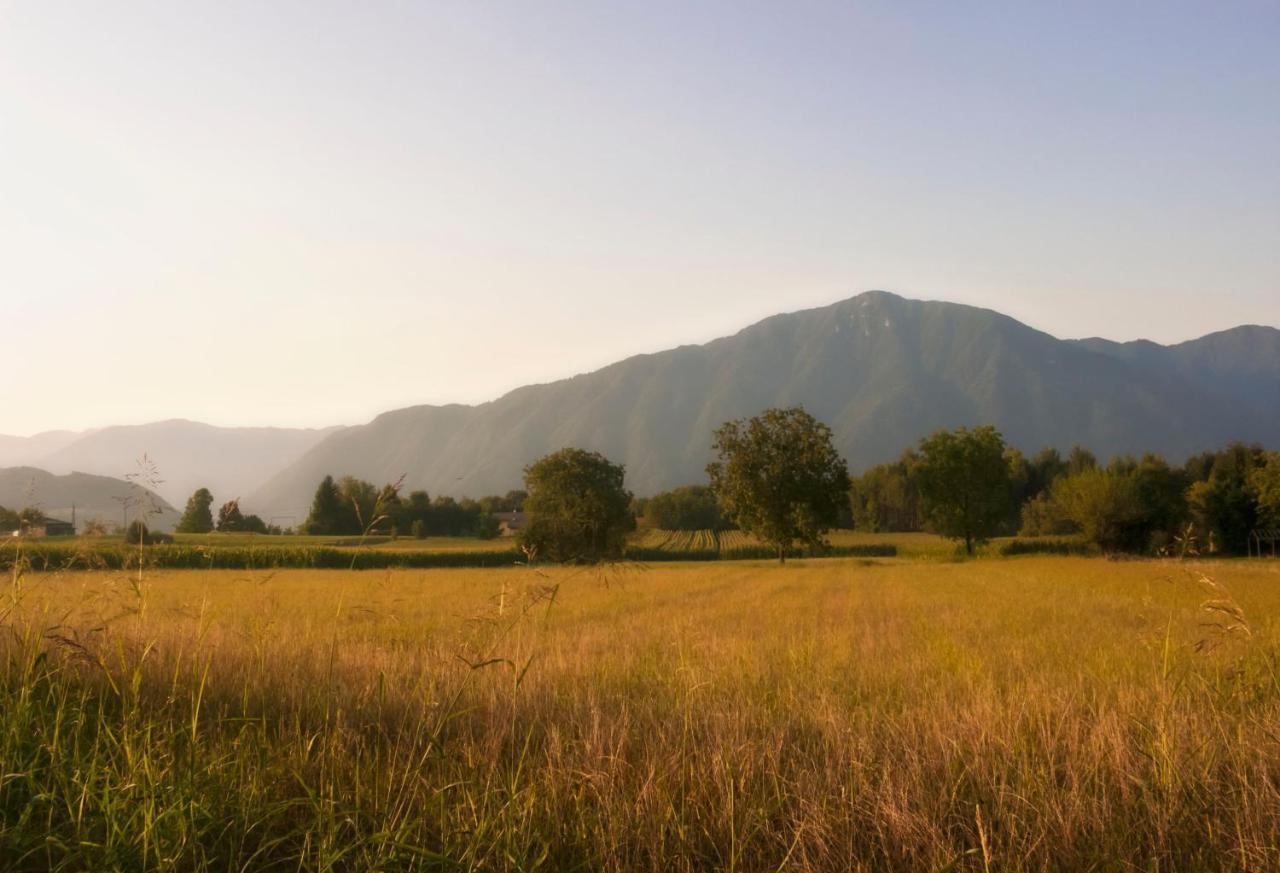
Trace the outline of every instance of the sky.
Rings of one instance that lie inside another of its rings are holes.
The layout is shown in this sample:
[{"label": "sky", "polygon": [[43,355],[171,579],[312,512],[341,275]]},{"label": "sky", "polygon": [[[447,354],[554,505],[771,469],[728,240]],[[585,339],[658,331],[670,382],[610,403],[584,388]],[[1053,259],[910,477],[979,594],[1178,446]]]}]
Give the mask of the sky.
[{"label": "sky", "polygon": [[582,373],[627,356],[729,334],[767,315],[831,303],[872,288],[994,308],[1056,335],[1176,342],[1242,323],[1280,324],[1280,3],[643,2],[77,2],[0,0],[0,322],[7,365],[0,381],[0,434],[186,418],[224,425],[321,426],[364,422],[381,411],[421,403],[484,402],[520,385]]}]

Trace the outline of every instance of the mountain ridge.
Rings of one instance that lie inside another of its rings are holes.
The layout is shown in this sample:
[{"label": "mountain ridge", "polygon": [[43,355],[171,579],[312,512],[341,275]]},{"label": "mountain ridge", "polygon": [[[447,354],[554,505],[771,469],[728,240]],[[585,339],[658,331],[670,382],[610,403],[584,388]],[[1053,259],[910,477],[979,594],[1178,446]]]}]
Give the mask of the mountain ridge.
[{"label": "mountain ridge", "polygon": [[155,511],[147,515],[146,522],[153,530],[172,530],[181,515],[174,507],[158,495],[136,487],[131,483],[121,479],[78,472],[56,475],[42,469],[23,465],[12,467],[0,468],[0,505],[15,511],[30,507],[38,509],[46,515],[69,522],[74,517],[79,526],[90,520],[99,520],[115,527],[132,518],[124,501],[137,498],[143,493],[150,493]]},{"label": "mountain ridge", "polygon": [[640,494],[699,479],[710,452],[711,431],[723,421],[776,405],[801,404],[834,427],[838,445],[855,468],[890,459],[934,428],[994,422],[1014,445],[1030,450],[1046,445],[1088,444],[1102,455],[1153,449],[1176,458],[1236,438],[1278,440],[1280,427],[1266,411],[1280,390],[1280,330],[1260,325],[1234,328],[1168,347],[1146,341],[1062,340],[991,309],[944,302],[911,300],[883,291],[871,291],[827,306],[770,316],[722,338],[633,356],[587,373],[517,388],[481,405],[407,406],[327,437],[245,499],[250,507],[303,512],[318,479],[328,473],[388,482],[405,473],[407,487],[443,494],[481,494],[518,486],[522,467],[544,452],[570,444],[598,450],[627,465],[629,485]]},{"label": "mountain ridge", "polygon": [[157,466],[162,480],[155,491],[173,505],[183,505],[195,488],[208,487],[220,502],[242,496],[297,459],[315,443],[335,432],[338,428],[221,427],[181,418],[175,418],[138,425],[119,425],[78,432],[57,431],[26,438],[0,437],[0,467],[29,466],[60,475],[78,472],[107,477],[119,477],[135,471],[143,454]]}]

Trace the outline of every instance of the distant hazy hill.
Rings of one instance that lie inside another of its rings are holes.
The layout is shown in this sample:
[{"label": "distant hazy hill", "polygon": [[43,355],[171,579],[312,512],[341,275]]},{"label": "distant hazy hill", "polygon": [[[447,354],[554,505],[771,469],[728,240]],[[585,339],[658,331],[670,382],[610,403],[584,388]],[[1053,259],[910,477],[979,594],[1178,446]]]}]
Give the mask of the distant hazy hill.
[{"label": "distant hazy hill", "polygon": [[24,465],[35,463],[49,454],[62,448],[71,442],[85,435],[83,432],[65,431],[48,431],[28,437],[19,437],[0,434],[0,467]]},{"label": "distant hazy hill", "polygon": [[522,466],[542,454],[569,444],[597,450],[626,464],[628,485],[639,494],[702,479],[713,429],[725,420],[779,405],[801,404],[836,430],[838,446],[855,470],[887,459],[936,428],[993,423],[1019,448],[1086,444],[1102,456],[1153,449],[1176,459],[1234,438],[1280,444],[1280,330],[1246,326],[1175,346],[1060,340],[990,310],[948,303],[907,300],[884,292],[870,292],[832,306],[769,318],[728,338],[629,359],[595,372],[550,384],[524,387],[482,406],[416,407],[383,414],[369,424],[332,434],[246,499],[258,512],[304,512],[317,482],[326,474],[352,474],[381,483],[407,474],[406,486],[452,495],[501,492],[520,484]]},{"label": "distant hazy hill", "polygon": [[[117,526],[123,519],[123,500],[134,496],[138,493],[127,481],[82,473],[57,476],[43,470],[30,467],[0,468],[0,505],[13,510],[29,507],[37,508],[47,515],[70,521],[74,505],[77,524],[96,518]],[[160,514],[148,516],[148,526],[156,530],[172,530],[180,514],[159,496],[152,495]]]},{"label": "distant hazy hill", "polygon": [[146,454],[157,467],[163,481],[156,492],[179,508],[196,488],[209,487],[218,502],[244,496],[296,460],[334,429],[224,428],[180,419],[143,425],[110,427],[80,434],[60,434],[56,441],[43,434],[26,440],[35,444],[23,446],[21,438],[0,438],[0,465],[29,464],[58,474],[79,471],[118,478],[138,470],[138,458]]}]

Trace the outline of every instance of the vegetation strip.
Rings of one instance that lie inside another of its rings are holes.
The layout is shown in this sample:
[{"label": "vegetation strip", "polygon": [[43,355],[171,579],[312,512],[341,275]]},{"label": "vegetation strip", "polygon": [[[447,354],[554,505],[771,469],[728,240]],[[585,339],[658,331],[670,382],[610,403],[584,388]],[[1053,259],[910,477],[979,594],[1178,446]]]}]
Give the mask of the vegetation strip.
[{"label": "vegetation strip", "polygon": [[[516,550],[432,551],[388,550],[310,546],[292,547],[270,546],[218,546],[208,547],[163,544],[144,547],[141,553],[146,566],[158,569],[366,569],[491,568],[527,563],[525,556]],[[119,543],[86,546],[73,543],[26,543],[20,551],[11,545],[0,548],[0,568],[10,571],[19,555],[29,569],[40,572],[68,569],[126,569],[138,566],[139,548]],[[679,561],[760,560],[777,558],[776,550],[761,546],[739,546],[734,548],[677,550],[638,546],[625,549],[622,560],[646,563]],[[834,546],[816,552],[793,548],[788,557],[895,557],[899,552],[893,544]]]}]

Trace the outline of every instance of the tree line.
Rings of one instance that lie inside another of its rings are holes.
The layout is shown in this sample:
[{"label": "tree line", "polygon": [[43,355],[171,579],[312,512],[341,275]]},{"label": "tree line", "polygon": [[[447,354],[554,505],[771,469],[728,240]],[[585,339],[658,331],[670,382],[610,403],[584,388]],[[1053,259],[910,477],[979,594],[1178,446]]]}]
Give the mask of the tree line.
[{"label": "tree line", "polygon": [[492,517],[498,512],[519,510],[526,494],[518,490],[479,499],[443,497],[432,498],[424,491],[416,490],[402,498],[398,482],[381,486],[350,476],[337,479],[329,475],[318,485],[306,520],[295,530],[267,524],[257,515],[242,513],[238,499],[225,502],[214,516],[214,497],[207,488],[198,488],[190,498],[175,530],[180,533],[229,532],[355,536],[371,533],[380,535],[451,536],[490,538],[498,534],[498,522]]},{"label": "tree line", "polygon": [[768,410],[756,417],[727,422],[713,434],[717,459],[707,467],[708,484],[682,487],[635,501],[623,486],[623,468],[596,453],[565,449],[525,468],[531,521],[524,544],[559,559],[607,556],[636,521],[664,529],[687,530],[740,528],[775,548],[781,560],[795,542],[818,549],[830,529],[844,525],[870,531],[931,531],[960,542],[968,554],[997,535],[1073,535],[1105,552],[1245,554],[1253,530],[1280,527],[1280,453],[1241,443],[1199,454],[1176,466],[1153,453],[1113,458],[1104,467],[1087,448],[1075,447],[1064,457],[1056,448],[1045,448],[1028,459],[991,426],[942,430],[927,436],[893,463],[879,465],[852,479],[834,446],[830,429],[800,408]]},{"label": "tree line", "polygon": [[26,508],[16,511],[0,506],[0,531],[11,531],[20,529],[25,524],[39,522],[43,516],[41,512],[34,508]]},{"label": "tree line", "polygon": [[[1065,456],[1048,447],[1027,458],[991,426],[942,430],[926,437],[891,463],[878,465],[851,479],[828,426],[797,406],[727,422],[714,432],[715,461],[707,466],[708,481],[637,500],[625,487],[625,468],[598,453],[567,447],[525,467],[525,489],[477,499],[429,496],[424,490],[400,496],[401,482],[378,486],[354,477],[326,477],[318,486],[302,532],[323,535],[497,536],[496,512],[524,509],[528,517],[519,543],[526,552],[559,561],[592,561],[620,555],[627,535],[638,522],[673,531],[740,528],[775,549],[780,559],[796,544],[820,549],[829,530],[843,525],[869,531],[931,531],[960,542],[969,554],[996,535],[1074,535],[1106,552],[1158,553],[1173,550],[1245,554],[1252,530],[1280,526],[1280,454],[1238,442],[1172,466],[1157,454],[1116,457],[1103,466],[1090,451],[1078,445]],[[212,520],[212,496],[202,488],[190,500],[178,531],[265,529],[259,518],[240,515],[237,501],[228,501]]]},{"label": "tree line", "polygon": [[184,511],[175,529],[179,533],[240,532],[244,533],[277,534],[282,532],[278,526],[269,525],[256,514],[245,514],[241,511],[238,498],[224,502],[219,508],[215,519],[212,509],[215,500],[209,489],[202,487],[196,490],[187,501]]},{"label": "tree line", "polygon": [[494,513],[517,511],[525,501],[525,491],[513,490],[504,495],[491,495],[478,499],[438,496],[433,498],[424,490],[415,490],[402,498],[400,483],[390,483],[380,488],[366,481],[349,476],[337,480],[327,475],[317,487],[308,517],[302,528],[305,533],[316,535],[360,535],[374,532],[395,536],[409,535],[419,539],[429,536],[461,536],[491,538],[498,536],[499,525]]},{"label": "tree line", "polygon": [[1077,445],[1064,458],[1056,448],[1044,448],[1029,459],[990,428],[937,433],[906,452],[895,462],[875,466],[853,480],[850,497],[855,528],[871,531],[914,531],[938,528],[936,499],[931,507],[927,492],[937,488],[937,459],[948,454],[943,443],[960,435],[972,446],[985,445],[979,456],[948,475],[958,482],[963,472],[987,505],[986,518],[976,527],[984,538],[996,535],[1076,535],[1105,552],[1160,553],[1176,548],[1192,548],[1211,553],[1246,554],[1249,537],[1255,529],[1280,527],[1280,453],[1265,451],[1261,446],[1239,443],[1194,455],[1181,465],[1172,465],[1156,453],[1116,456],[1103,466],[1090,451]]}]

